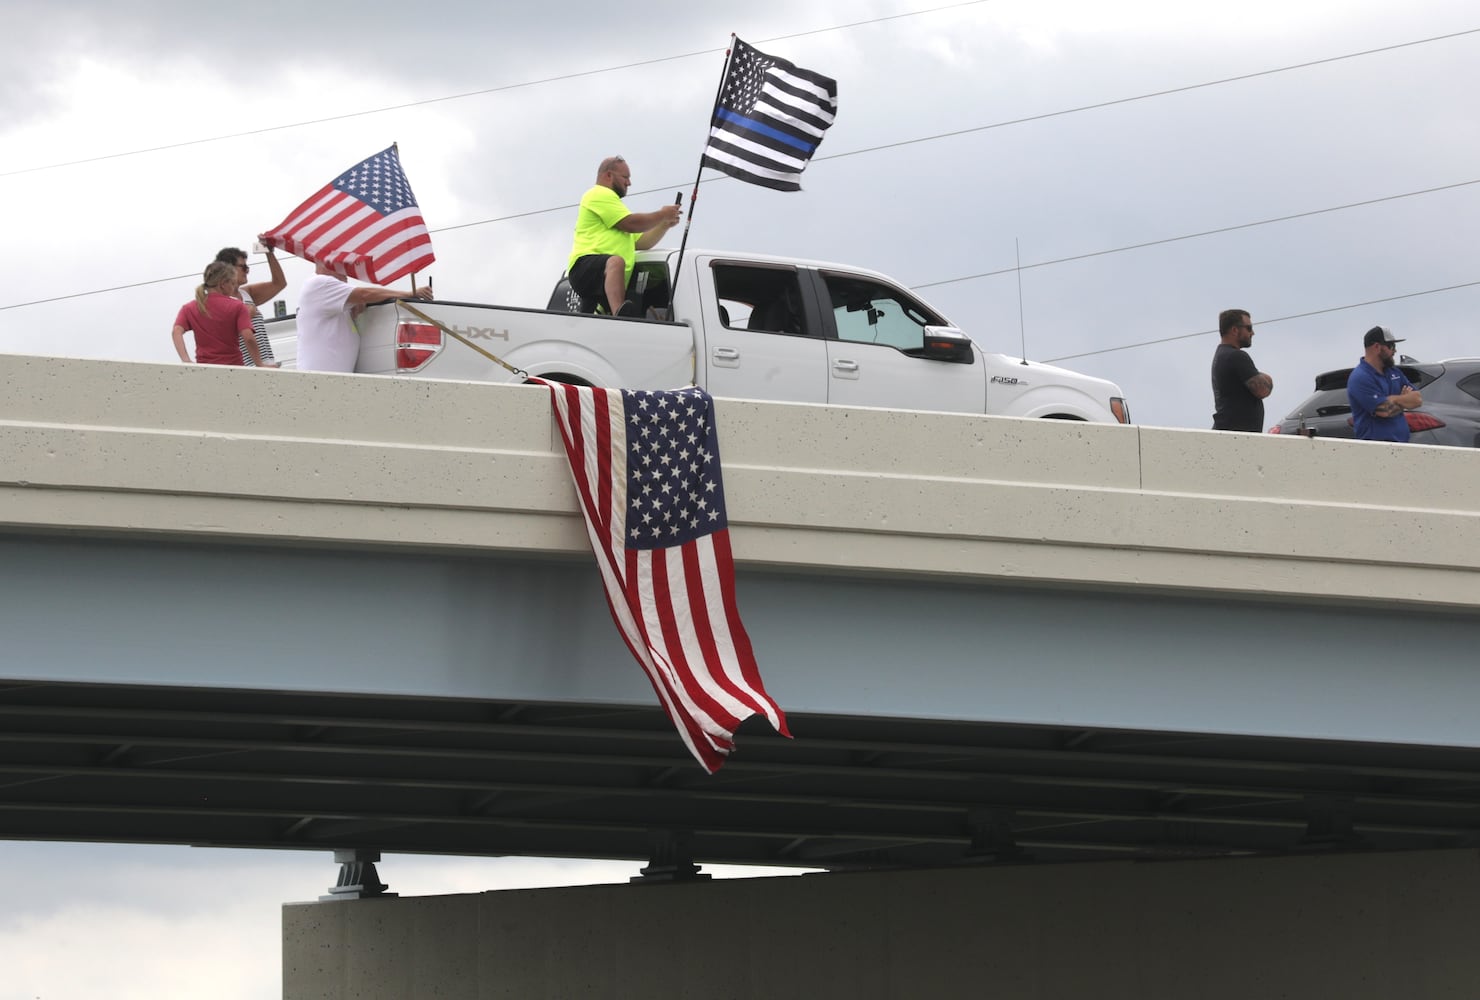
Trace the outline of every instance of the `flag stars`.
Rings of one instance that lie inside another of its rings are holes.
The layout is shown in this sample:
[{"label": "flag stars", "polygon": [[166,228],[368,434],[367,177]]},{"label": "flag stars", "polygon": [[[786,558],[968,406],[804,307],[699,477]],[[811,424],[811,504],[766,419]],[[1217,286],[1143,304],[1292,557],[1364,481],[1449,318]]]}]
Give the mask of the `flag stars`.
[{"label": "flag stars", "polygon": [[625,413],[621,419],[627,428],[626,445],[631,484],[628,499],[629,526],[638,527],[638,546],[677,545],[724,525],[724,516],[717,492],[718,476],[704,476],[705,469],[712,467],[713,457],[709,400],[701,390],[667,392],[637,390],[624,392]]}]

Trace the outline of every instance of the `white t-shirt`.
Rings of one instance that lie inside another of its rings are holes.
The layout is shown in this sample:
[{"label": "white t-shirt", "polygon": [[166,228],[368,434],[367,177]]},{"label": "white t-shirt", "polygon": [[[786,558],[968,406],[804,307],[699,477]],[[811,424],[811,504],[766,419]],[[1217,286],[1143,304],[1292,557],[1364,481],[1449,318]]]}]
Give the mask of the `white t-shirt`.
[{"label": "white t-shirt", "polygon": [[309,371],[350,372],[355,370],[359,345],[358,335],[351,321],[347,300],[353,289],[347,282],[328,275],[316,274],[307,279],[300,290],[297,317],[297,369]]}]

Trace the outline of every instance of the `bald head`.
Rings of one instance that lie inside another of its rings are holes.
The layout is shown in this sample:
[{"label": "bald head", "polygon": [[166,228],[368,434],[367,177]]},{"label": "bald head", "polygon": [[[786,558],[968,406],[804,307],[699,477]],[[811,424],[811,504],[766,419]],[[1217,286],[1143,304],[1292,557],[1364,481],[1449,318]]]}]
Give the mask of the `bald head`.
[{"label": "bald head", "polygon": [[596,180],[597,185],[610,188],[620,197],[624,197],[630,187],[631,179],[631,171],[626,161],[621,156],[613,156],[605,159],[601,162]]}]

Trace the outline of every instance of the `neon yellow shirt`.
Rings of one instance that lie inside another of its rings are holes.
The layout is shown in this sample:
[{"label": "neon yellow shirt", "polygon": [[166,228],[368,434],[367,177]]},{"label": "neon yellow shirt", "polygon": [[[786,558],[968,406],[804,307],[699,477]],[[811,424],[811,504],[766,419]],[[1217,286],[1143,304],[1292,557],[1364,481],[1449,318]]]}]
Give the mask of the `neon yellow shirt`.
[{"label": "neon yellow shirt", "polygon": [[635,245],[642,234],[624,232],[615,228],[616,224],[631,214],[613,189],[596,184],[584,194],[580,203],[572,250],[567,263],[567,271],[579,257],[594,254],[619,255],[625,262],[625,280],[630,280],[635,258]]}]

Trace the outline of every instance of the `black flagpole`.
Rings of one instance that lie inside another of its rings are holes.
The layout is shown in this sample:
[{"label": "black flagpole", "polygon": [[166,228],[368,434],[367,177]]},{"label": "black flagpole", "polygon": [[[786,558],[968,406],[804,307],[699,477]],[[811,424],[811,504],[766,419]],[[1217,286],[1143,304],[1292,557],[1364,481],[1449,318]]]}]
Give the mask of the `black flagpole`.
[{"label": "black flagpole", "polygon": [[[673,303],[694,213],[700,181],[703,169],[703,155],[702,155],[690,199],[688,214],[674,271],[669,283],[669,295],[668,310],[670,319],[673,318]],[[711,126],[714,119],[714,111],[718,108],[728,74],[728,70],[732,57],[736,35],[731,33],[731,45],[727,48],[724,68],[711,112]],[[708,141],[706,137],[705,150],[708,146]]]}]

